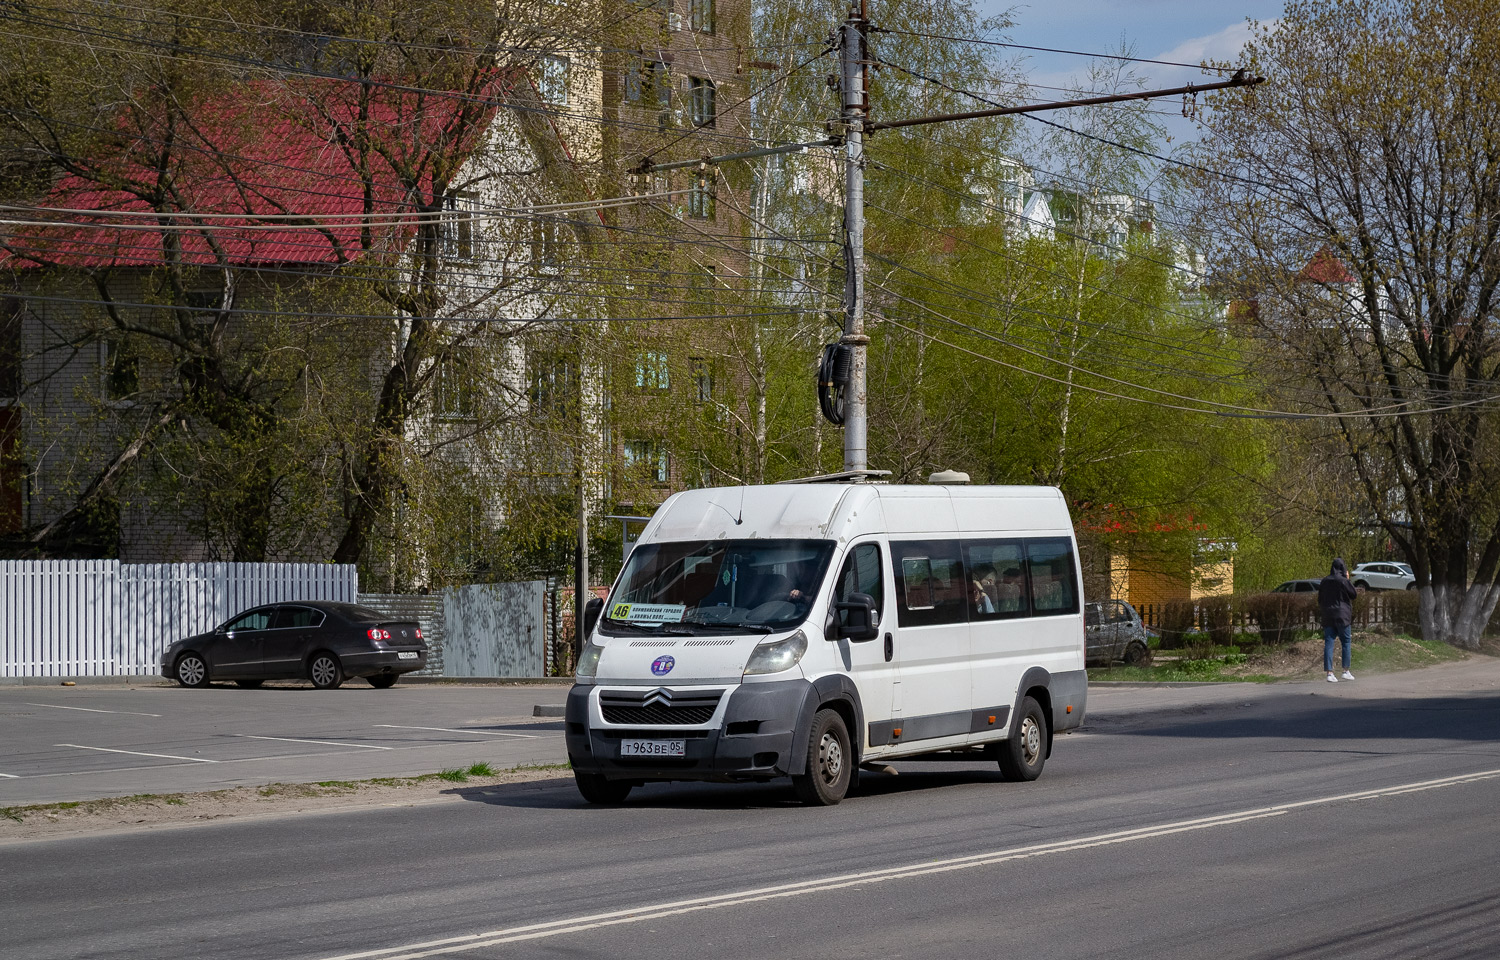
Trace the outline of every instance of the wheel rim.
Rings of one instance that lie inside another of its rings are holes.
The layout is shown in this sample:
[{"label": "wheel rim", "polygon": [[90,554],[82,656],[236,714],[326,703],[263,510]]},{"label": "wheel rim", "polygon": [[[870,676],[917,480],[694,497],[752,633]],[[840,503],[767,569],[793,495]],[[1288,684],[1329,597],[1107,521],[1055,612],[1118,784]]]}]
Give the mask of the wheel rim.
[{"label": "wheel rim", "polygon": [[843,748],[838,738],[832,732],[827,732],[822,737],[819,748],[819,767],[822,778],[826,784],[834,784],[839,780],[844,764]]},{"label": "wheel rim", "polygon": [[1034,765],[1039,759],[1041,755],[1041,731],[1040,724],[1032,716],[1028,716],[1022,721],[1021,736],[1021,744],[1024,763],[1028,766]]},{"label": "wheel rim", "polygon": [[320,657],[313,661],[311,675],[314,683],[321,686],[330,684],[336,674],[336,667],[330,658]]},{"label": "wheel rim", "polygon": [[179,678],[187,685],[197,685],[203,681],[205,673],[205,666],[202,660],[195,657],[187,657],[180,661],[178,667]]}]

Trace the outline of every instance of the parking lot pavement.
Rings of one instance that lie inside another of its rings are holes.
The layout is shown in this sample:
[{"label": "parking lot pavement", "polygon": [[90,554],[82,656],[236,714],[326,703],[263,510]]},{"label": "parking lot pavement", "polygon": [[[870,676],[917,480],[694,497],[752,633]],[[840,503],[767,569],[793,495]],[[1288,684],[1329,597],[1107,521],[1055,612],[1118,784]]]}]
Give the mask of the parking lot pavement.
[{"label": "parking lot pavement", "polygon": [[561,706],[567,685],[398,685],[386,691],[352,683],[331,692],[290,684],[248,690],[230,686],[189,689],[148,681],[134,685],[0,686],[0,807],[152,793],[191,792],[279,782],[309,782],[409,776],[485,762],[496,768],[567,762],[560,717],[533,717],[536,706]]}]

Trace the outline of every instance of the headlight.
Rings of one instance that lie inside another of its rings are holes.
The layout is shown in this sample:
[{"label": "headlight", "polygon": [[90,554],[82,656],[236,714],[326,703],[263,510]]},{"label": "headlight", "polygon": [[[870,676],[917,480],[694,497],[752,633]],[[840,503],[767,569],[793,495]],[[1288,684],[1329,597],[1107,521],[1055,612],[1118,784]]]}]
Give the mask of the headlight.
[{"label": "headlight", "polygon": [[596,677],[600,657],[604,648],[589,641],[585,645],[580,655],[575,672],[575,680],[591,680]]},{"label": "headlight", "polygon": [[803,631],[799,630],[782,640],[763,643],[755,647],[748,660],[744,672],[746,676],[779,673],[797,665],[807,649],[807,640]]}]

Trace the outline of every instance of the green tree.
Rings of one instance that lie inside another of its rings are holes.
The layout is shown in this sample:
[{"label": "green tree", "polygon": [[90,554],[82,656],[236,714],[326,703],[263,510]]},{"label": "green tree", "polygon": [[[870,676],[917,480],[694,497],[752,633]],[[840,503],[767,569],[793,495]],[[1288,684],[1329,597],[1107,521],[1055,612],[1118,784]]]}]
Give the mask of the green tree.
[{"label": "green tree", "polygon": [[1356,500],[1348,505],[1383,530],[1418,573],[1423,635],[1465,647],[1476,645],[1500,597],[1500,478],[1495,391],[1500,355],[1495,310],[1500,277],[1500,83],[1490,66],[1500,51],[1500,26],[1491,3],[1471,0],[1411,1],[1294,0],[1274,25],[1260,28],[1245,52],[1245,66],[1270,78],[1263,86],[1218,95],[1199,155],[1201,200],[1215,269],[1225,282],[1256,301],[1247,318],[1259,339],[1266,394],[1281,407],[1310,417],[1300,424],[1305,458],[1343,457]]}]

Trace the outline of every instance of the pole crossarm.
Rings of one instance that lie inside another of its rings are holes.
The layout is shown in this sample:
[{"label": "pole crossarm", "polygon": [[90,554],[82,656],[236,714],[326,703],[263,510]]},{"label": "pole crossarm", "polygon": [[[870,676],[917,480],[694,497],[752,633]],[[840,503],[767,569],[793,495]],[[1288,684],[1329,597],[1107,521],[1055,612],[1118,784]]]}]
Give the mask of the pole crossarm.
[{"label": "pole crossarm", "polygon": [[1253,86],[1265,82],[1265,77],[1246,77],[1241,69],[1230,80],[1204,84],[1192,84],[1171,88],[1107,95],[1063,101],[994,108],[982,110],[929,116],[895,121],[868,123],[864,127],[869,132],[952,121],[1022,114],[1147,99],[1184,94],[1190,95],[1222,89]]},{"label": "pole crossarm", "polygon": [[639,165],[629,172],[640,175],[703,165],[709,165],[781,154],[800,152],[813,147],[840,145],[841,140],[831,139],[769,147],[717,156],[706,156],[696,159],[663,163],[653,163],[650,157],[644,157]]}]

